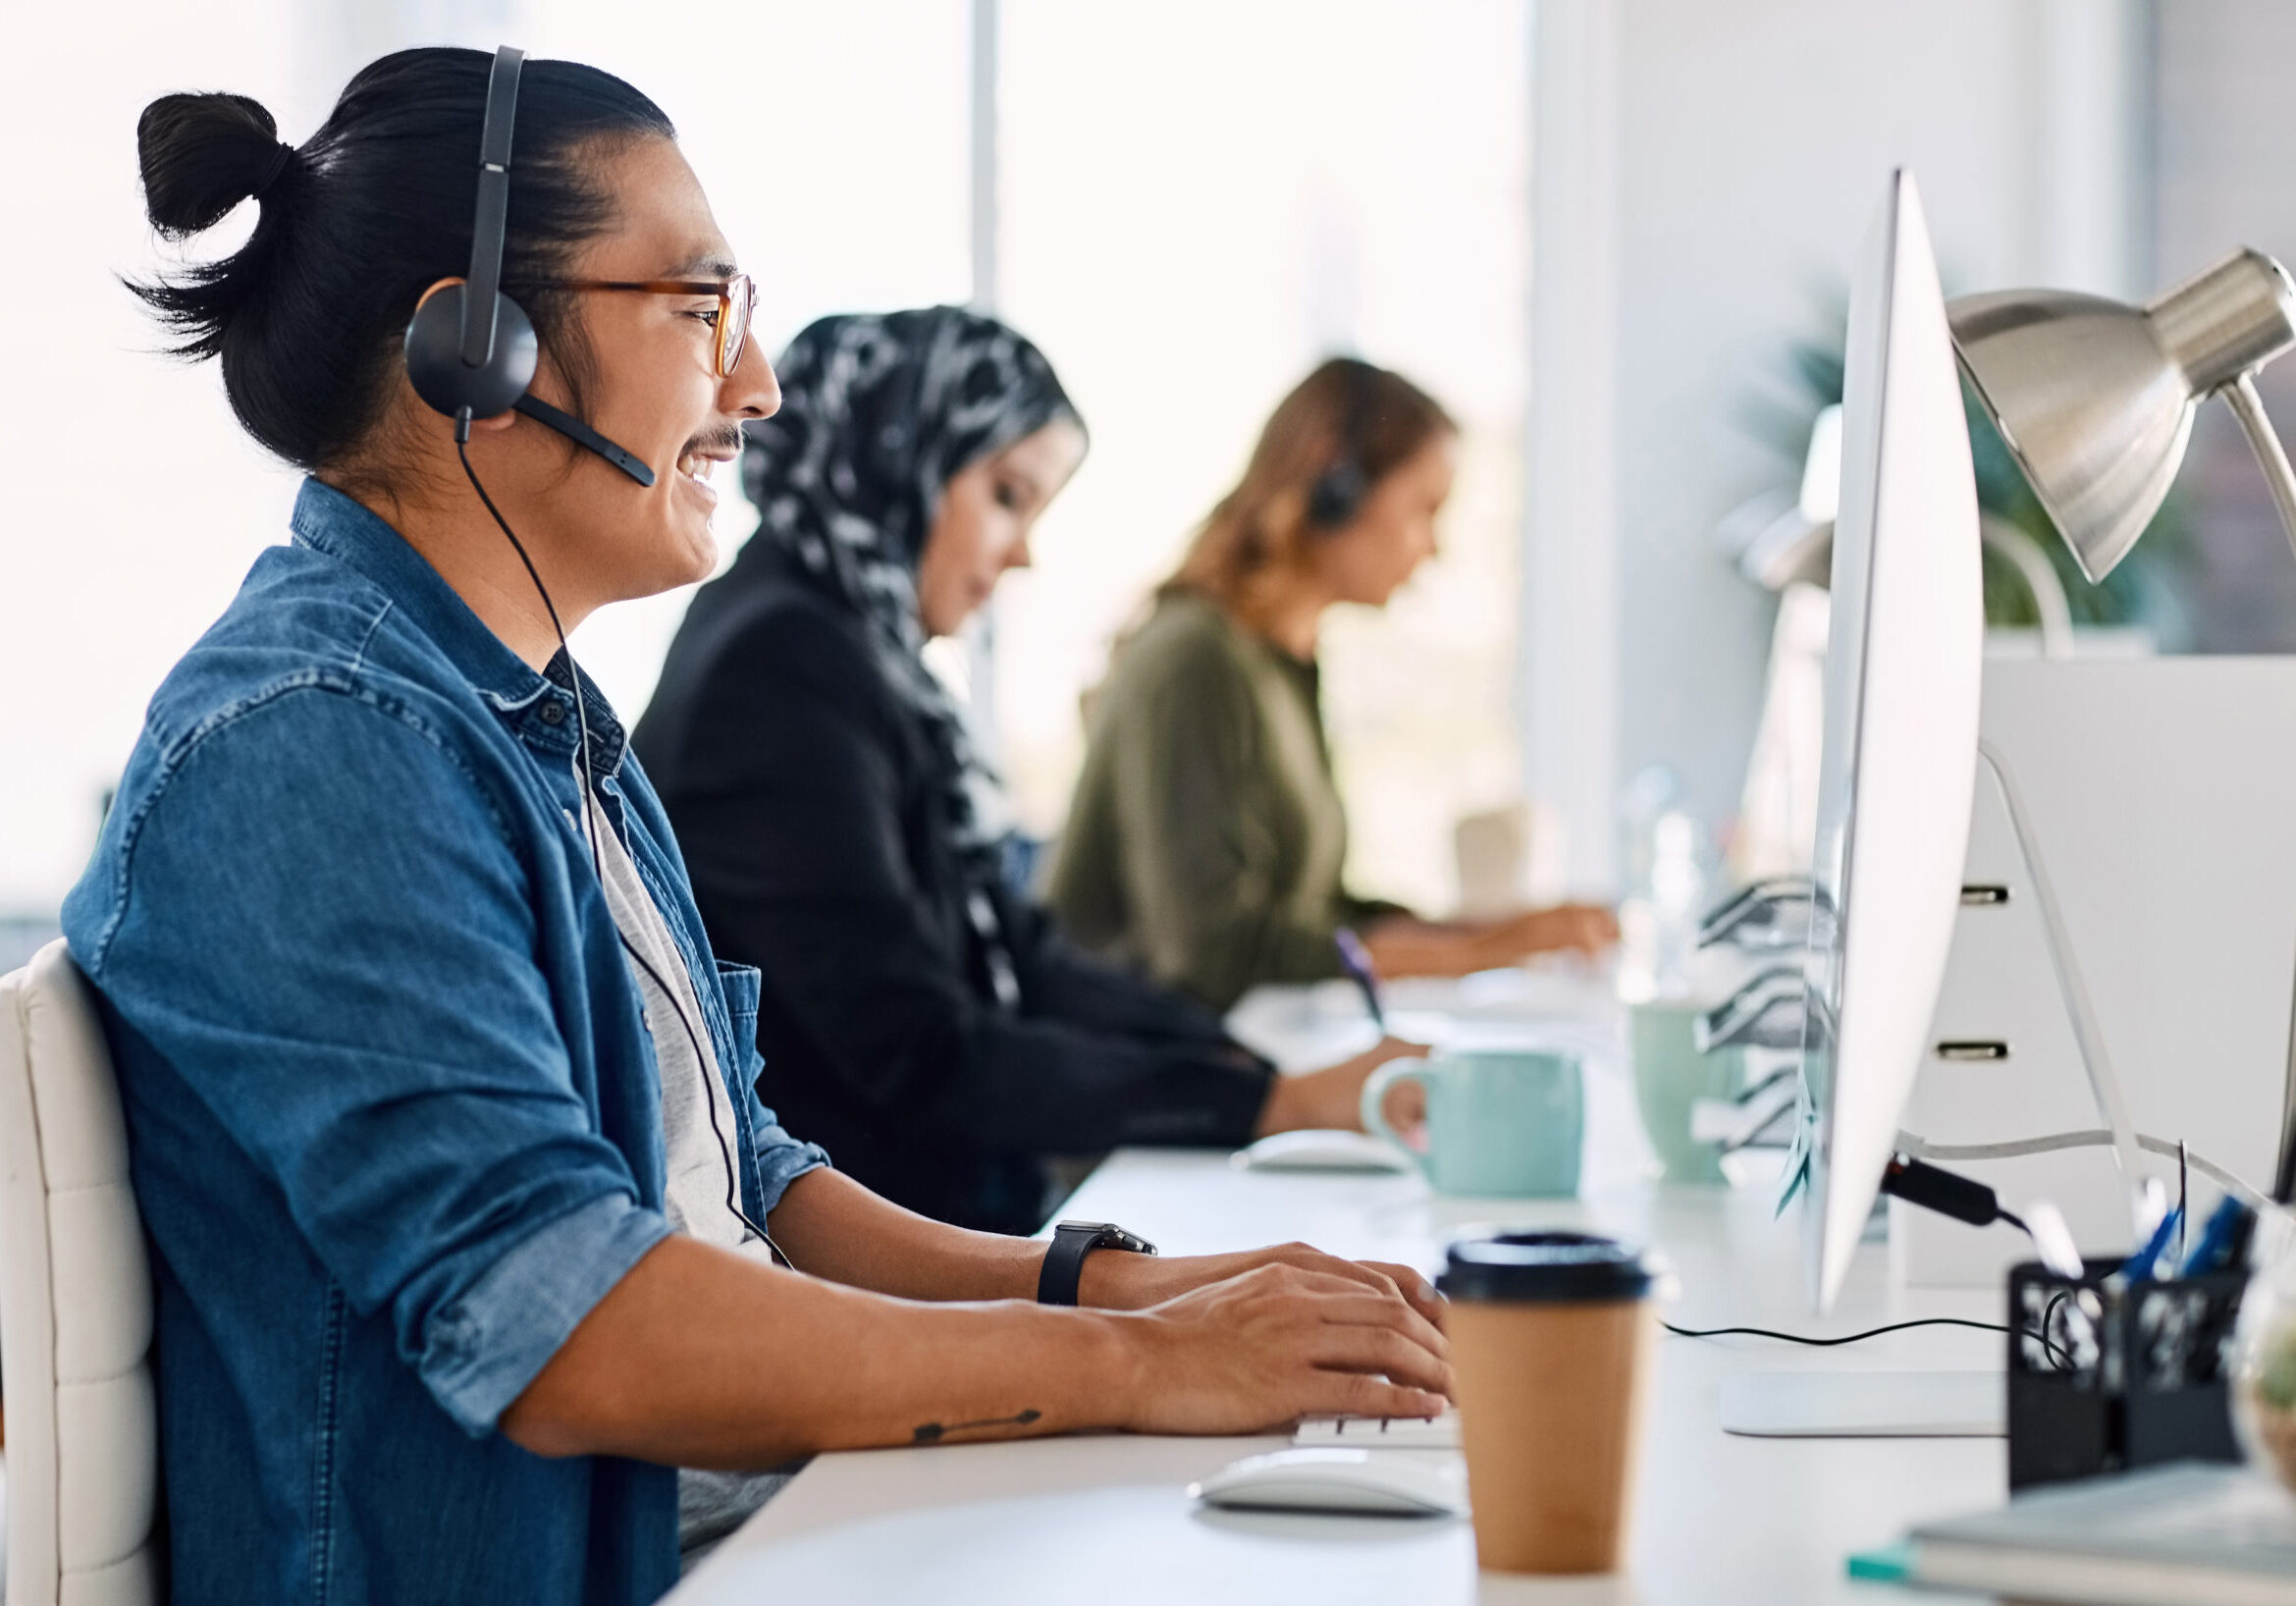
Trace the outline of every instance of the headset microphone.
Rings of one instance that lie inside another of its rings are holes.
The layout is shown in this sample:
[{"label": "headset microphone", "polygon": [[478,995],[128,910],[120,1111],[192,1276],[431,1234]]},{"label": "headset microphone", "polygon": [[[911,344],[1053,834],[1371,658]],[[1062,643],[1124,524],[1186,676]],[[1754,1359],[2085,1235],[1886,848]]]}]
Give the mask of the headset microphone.
[{"label": "headset microphone", "polygon": [[600,456],[644,487],[653,486],[656,477],[652,469],[628,451],[601,435],[577,418],[526,392],[512,403],[513,410],[542,424]]},{"label": "headset microphone", "polygon": [[424,403],[455,420],[457,442],[467,441],[471,421],[514,409],[598,455],[646,488],[656,483],[655,472],[633,454],[527,391],[538,364],[539,347],[532,320],[501,288],[513,126],[523,52],[507,46],[498,50],[491,71],[485,112],[470,268],[464,284],[440,286],[420,301],[404,334],[404,359],[410,383]]}]

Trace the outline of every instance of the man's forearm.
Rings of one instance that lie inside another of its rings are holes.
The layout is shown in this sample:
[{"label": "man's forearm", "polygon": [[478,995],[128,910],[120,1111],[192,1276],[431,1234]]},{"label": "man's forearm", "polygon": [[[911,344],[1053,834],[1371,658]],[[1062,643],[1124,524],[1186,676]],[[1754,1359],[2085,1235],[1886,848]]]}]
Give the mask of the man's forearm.
[{"label": "man's forearm", "polygon": [[[1035,1300],[1046,1243],[957,1228],[908,1211],[828,1169],[810,1171],[790,1185],[767,1225],[798,1269],[848,1285],[908,1299],[942,1301],[1014,1299]],[[1159,1262],[1151,1268],[1137,1263],[1142,1258],[1106,1250],[1086,1258],[1077,1292],[1080,1306],[1135,1309],[1209,1279],[1214,1266],[1207,1261]],[[1140,1287],[1141,1272],[1153,1287],[1152,1298]],[[1201,1267],[1195,1276],[1181,1274],[1181,1266]]]},{"label": "man's forearm", "polygon": [[812,1275],[883,1294],[929,1301],[1034,1299],[1045,1246],[1041,1242],[967,1230],[933,1220],[894,1204],[831,1169],[818,1169],[795,1179],[772,1213],[766,1225],[797,1268]]},{"label": "man's forearm", "polygon": [[[833,1173],[814,1172],[794,1183],[770,1221],[802,1267],[810,1255],[823,1269],[808,1277],[675,1234],[657,1245],[587,1314],[499,1421],[503,1434],[538,1455],[613,1454],[686,1467],[759,1468],[814,1451],[1032,1435],[1103,1427],[1191,1432],[1256,1432],[1306,1414],[1431,1415],[1451,1385],[1438,1303],[1410,1268],[1354,1265],[1295,1245],[1244,1256],[1173,1260],[1108,1252],[1086,1259],[1081,1300],[1125,1311],[1044,1309],[1013,1299],[954,1304],[947,1294],[972,1283],[999,1293],[1032,1292],[1042,1244],[960,1232],[900,1211]],[[839,1284],[840,1275],[936,1291],[937,1304]],[[933,1265],[936,1245],[951,1264]]]},{"label": "man's forearm", "polygon": [[1007,1305],[930,1305],[898,1301],[788,1272],[676,1236],[652,1250],[582,1322],[501,1420],[506,1435],[543,1455],[613,1454],[689,1467],[757,1468],[824,1450],[1013,1436],[1125,1425],[1127,1355],[1113,1325],[1133,1318]]}]

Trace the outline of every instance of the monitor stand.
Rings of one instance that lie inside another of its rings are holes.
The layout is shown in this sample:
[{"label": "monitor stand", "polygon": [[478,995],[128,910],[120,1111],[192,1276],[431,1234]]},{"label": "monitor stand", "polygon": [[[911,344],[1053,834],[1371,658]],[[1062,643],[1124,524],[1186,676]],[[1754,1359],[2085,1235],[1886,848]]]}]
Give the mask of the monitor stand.
[{"label": "monitor stand", "polygon": [[2006,1373],[2004,1369],[1896,1371],[1770,1371],[1739,1373],[1723,1378],[1720,1399],[1722,1427],[1733,1434],[1771,1437],[2005,1437]]}]

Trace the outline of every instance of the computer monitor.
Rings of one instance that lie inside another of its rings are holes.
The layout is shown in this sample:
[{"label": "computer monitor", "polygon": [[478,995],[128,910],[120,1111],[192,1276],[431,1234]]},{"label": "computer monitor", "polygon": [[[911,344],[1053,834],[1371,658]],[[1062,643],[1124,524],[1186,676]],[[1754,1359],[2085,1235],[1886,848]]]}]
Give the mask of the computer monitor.
[{"label": "computer monitor", "polygon": [[1811,1295],[1818,1310],[1831,1308],[1872,1209],[1926,1045],[1953,933],[1969,830],[1979,737],[1983,622],[1979,516],[1958,373],[1923,209],[1910,172],[1895,172],[1853,278],[1845,356],[1842,480],[1834,547],[1814,872],[1816,910],[1807,956],[1809,997],[1802,1054],[1805,1127],[1789,1187],[1805,1186],[1804,1226]]}]

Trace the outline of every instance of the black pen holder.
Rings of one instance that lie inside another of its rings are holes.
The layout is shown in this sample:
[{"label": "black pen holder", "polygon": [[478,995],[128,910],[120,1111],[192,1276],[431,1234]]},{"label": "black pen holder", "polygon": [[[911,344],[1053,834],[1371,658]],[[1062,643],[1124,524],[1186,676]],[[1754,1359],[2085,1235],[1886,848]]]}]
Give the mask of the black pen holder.
[{"label": "black pen holder", "polygon": [[2091,1260],[2077,1281],[2033,1262],[2020,1263],[2009,1272],[2008,1481],[2012,1490],[2179,1460],[2241,1461],[2231,1422],[2225,1361],[2248,1273],[2240,1267],[2167,1280],[2129,1282],[2119,1277],[2120,1260]]}]

